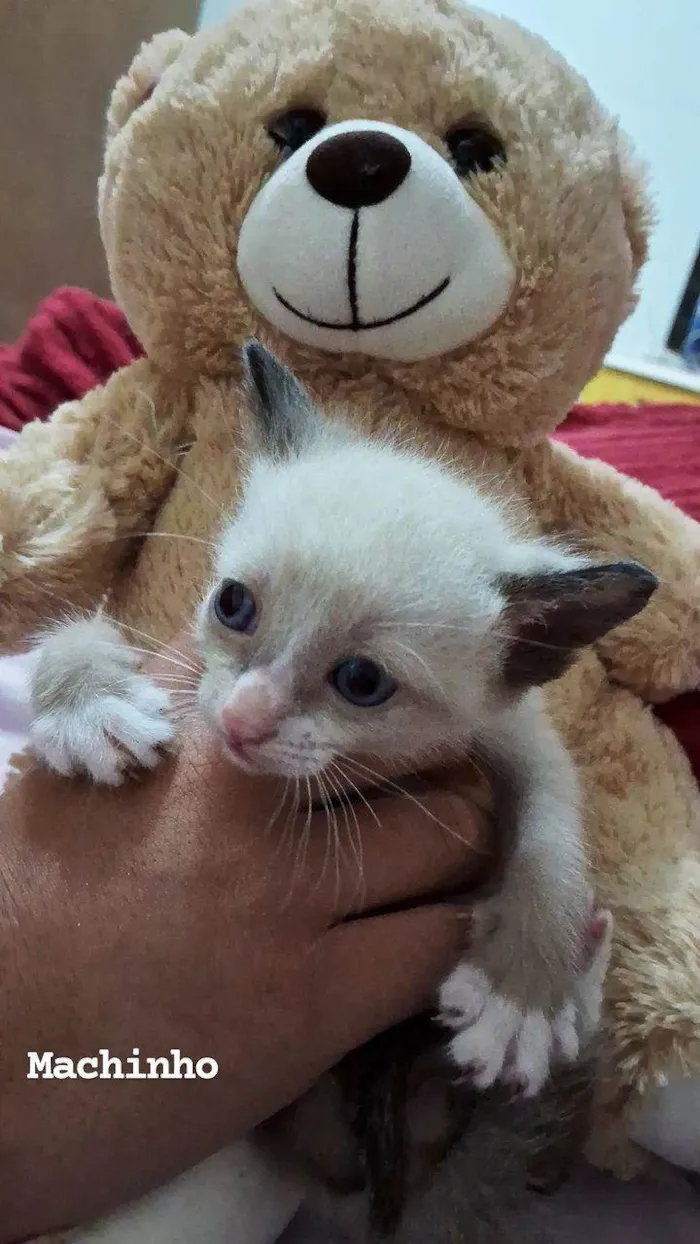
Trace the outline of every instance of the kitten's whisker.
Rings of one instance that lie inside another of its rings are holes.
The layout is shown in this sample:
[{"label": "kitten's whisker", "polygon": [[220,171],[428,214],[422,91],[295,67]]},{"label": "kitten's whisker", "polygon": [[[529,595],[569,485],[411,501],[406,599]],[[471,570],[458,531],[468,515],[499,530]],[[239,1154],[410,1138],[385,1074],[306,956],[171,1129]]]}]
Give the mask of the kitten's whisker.
[{"label": "kitten's whisker", "polygon": [[[555,652],[570,652],[569,648],[565,646],[551,644],[546,642],[533,639],[529,637],[523,642],[528,646],[533,646],[542,649]],[[495,637],[504,641],[510,641],[516,649],[518,645],[518,638],[517,634],[509,634],[494,630],[492,633]]]},{"label": "kitten's whisker", "polygon": [[180,694],[186,691],[193,695],[198,694],[198,689],[190,683],[175,676],[163,675],[158,678],[159,684],[169,691],[176,691]]},{"label": "kitten's whisker", "polygon": [[138,531],[126,535],[111,537],[105,537],[104,543],[128,541],[134,539],[173,539],[196,543],[207,547],[213,550],[217,547],[213,541],[183,533],[154,531]]},{"label": "kitten's whisker", "polygon": [[181,703],[177,703],[172,706],[171,716],[176,724],[189,721],[196,715],[196,706],[190,701]]},{"label": "kitten's whisker", "polygon": [[299,871],[300,877],[303,873],[307,856],[312,821],[313,803],[310,781],[309,777],[305,775],[304,779],[306,784],[308,805],[306,817],[300,838],[295,859],[295,864],[293,872],[292,885],[293,887],[297,866],[299,866]]},{"label": "kitten's whisker", "polygon": [[294,860],[291,883],[290,898],[298,877],[303,871],[302,851],[306,842],[311,823],[312,809],[312,798],[309,778],[305,776],[304,780],[306,784],[307,792],[307,812],[303,827],[296,844],[296,849],[294,853]]},{"label": "kitten's whisker", "polygon": [[363,773],[375,779],[376,783],[380,788],[384,787],[405,798],[421,810],[425,816],[448,834],[465,845],[470,845],[468,841],[453,828],[449,826],[428,809],[418,798],[407,791],[398,783],[388,778],[367,766],[361,764],[353,758],[345,757],[346,762],[358,772]]},{"label": "kitten's whisker", "polygon": [[[459,633],[475,634],[474,628],[467,625],[453,624],[425,621],[404,621],[398,618],[396,622],[379,623],[376,629],[385,631],[402,630],[407,628],[449,631]],[[528,646],[532,646],[552,651],[569,651],[566,647],[532,639],[528,637],[527,642]],[[494,629],[490,632],[496,639],[517,644],[518,639],[517,634],[505,632]],[[418,654],[406,647],[418,660],[422,660]]]},{"label": "kitten's whisker", "polygon": [[275,854],[275,859],[281,854],[286,845],[287,839],[291,831],[291,840],[293,843],[294,829],[295,822],[299,812],[300,802],[300,785],[299,778],[295,776],[295,786],[293,798],[284,825]]},{"label": "kitten's whisker", "polygon": [[428,676],[430,682],[442,696],[443,692],[443,688],[439,680],[431,669],[427,661],[418,653],[408,645],[399,641],[395,641],[398,647],[403,651],[416,660],[419,665],[424,668]]},{"label": "kitten's whisker", "polygon": [[[342,795],[354,822],[354,835],[356,835],[359,876],[358,899],[362,904],[367,893],[367,885],[364,879],[364,848],[362,838],[362,831],[359,827],[356,808],[345,790]],[[333,763],[333,769],[337,771],[341,785],[345,782],[350,786],[357,788],[337,763]]]},{"label": "kitten's whisker", "polygon": [[155,655],[163,659],[167,659],[164,653],[169,653],[178,658],[179,662],[183,668],[188,669],[194,676],[201,676],[202,669],[191,663],[178,648],[142,630],[103,613],[102,615],[119,627],[156,645],[156,650],[150,654]]},{"label": "kitten's whisker", "polygon": [[[223,515],[223,508],[198,482],[173,460],[167,458],[153,447],[147,444],[137,436],[123,427],[118,420],[103,411],[100,415],[102,419],[112,424],[122,435],[127,437],[170,469],[180,476],[199,492],[199,493],[219,514]],[[144,392],[142,396],[153,405],[152,400]]]},{"label": "kitten's whisker", "polygon": [[376,629],[381,630],[402,630],[406,628],[416,629],[445,630],[474,634],[474,627],[464,624],[452,624],[427,621],[405,621],[398,616],[396,622],[390,621],[378,624]]},{"label": "kitten's whisker", "polygon": [[[348,838],[357,862],[358,872],[358,879],[356,891],[352,898],[357,897],[358,902],[363,903],[366,892],[362,836],[355,808],[342,787],[343,782],[348,780],[337,762],[331,761],[326,771],[326,776],[341,802]],[[354,818],[354,833],[350,825],[349,814]],[[331,773],[338,774],[339,782],[333,780]]]},{"label": "kitten's whisker", "polygon": [[[333,836],[336,884],[335,893],[335,901],[337,906],[340,898],[340,839],[337,814],[332,798],[328,793],[325,784],[317,773],[316,780],[320,781],[323,792],[324,806],[326,813],[328,830],[332,832]],[[329,776],[326,772],[326,779],[329,780]]]},{"label": "kitten's whisker", "polygon": [[315,778],[322,796],[324,810],[326,814],[326,841],[323,861],[318,880],[314,888],[314,892],[320,887],[323,881],[330,858],[331,852],[331,826],[329,808],[329,801],[326,789],[320,772]]},{"label": "kitten's whisker", "polygon": [[159,680],[161,679],[179,683],[195,688],[198,684],[193,675],[188,671],[184,673],[179,673],[172,671],[167,671],[159,675]]},{"label": "kitten's whisker", "polygon": [[[342,770],[340,764],[335,761],[335,766],[341,774],[342,778],[351,788],[357,795],[364,804],[380,830],[382,828],[380,820],[375,810],[359,786],[354,783],[346,772]],[[343,762],[348,758],[342,755],[338,759]]]},{"label": "kitten's whisker", "polygon": [[86,619],[97,614],[109,621],[119,628],[130,632],[152,643],[155,647],[148,650],[131,645],[133,651],[149,656],[159,656],[164,660],[173,660],[164,655],[167,652],[174,654],[179,660],[173,662],[197,677],[201,676],[201,669],[191,664],[180,650],[173,645],[167,643],[148,633],[122,621],[100,608],[90,611],[77,609],[75,605],[69,599],[38,584],[37,588],[50,598],[68,607],[69,612],[68,617],[74,616],[75,620]]},{"label": "kitten's whisker", "polygon": [[285,804],[289,790],[291,781],[291,777],[287,776],[281,797],[270,818],[264,831],[267,837],[270,833],[274,825],[281,814]]},{"label": "kitten's whisker", "polygon": [[[169,664],[171,664],[185,671],[185,676],[195,676],[199,677],[201,670],[195,670],[184,662],[166,654],[156,650],[140,647],[130,643],[129,650],[147,657],[157,658]],[[105,647],[113,647],[117,650],[121,646],[117,643],[112,644],[105,640]],[[170,677],[166,673],[163,677]],[[179,677],[177,674],[173,677]]]}]

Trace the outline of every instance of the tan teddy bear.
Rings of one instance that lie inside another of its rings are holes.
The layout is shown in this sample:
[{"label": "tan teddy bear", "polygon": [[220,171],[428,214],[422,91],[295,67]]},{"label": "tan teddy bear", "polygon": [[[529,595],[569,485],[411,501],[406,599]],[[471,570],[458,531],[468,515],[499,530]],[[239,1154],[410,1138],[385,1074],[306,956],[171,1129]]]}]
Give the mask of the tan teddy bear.
[{"label": "tan teddy bear", "polygon": [[258,0],[216,31],[162,34],[143,49],[113,95],[99,213],[115,294],[147,354],[82,401],[62,407],[48,424],[29,426],[0,466],[0,630],[4,648],[19,648],[36,622],[71,605],[90,606],[109,591],[111,611],[141,632],[166,641],[188,617],[208,572],[208,536],[234,500],[239,473],[240,345],[253,332],[286,361],[323,405],[348,407],[369,430],[397,429],[487,475],[530,503],[542,530],[565,534],[605,558],[635,558],[658,574],[662,586],[642,615],[607,637],[550,690],[551,708],[580,766],[586,794],[587,833],[601,901],[616,914],[616,941],[607,994],[611,1048],[600,1084],[594,1146],[598,1158],[619,1168],[645,1094],[677,1066],[700,1076],[700,801],[685,755],[646,706],[700,684],[700,528],[654,492],[547,439],[600,363],[634,301],[633,284],[645,256],[648,213],[642,185],[615,123],[602,111],[585,82],[539,38],[457,0]]}]

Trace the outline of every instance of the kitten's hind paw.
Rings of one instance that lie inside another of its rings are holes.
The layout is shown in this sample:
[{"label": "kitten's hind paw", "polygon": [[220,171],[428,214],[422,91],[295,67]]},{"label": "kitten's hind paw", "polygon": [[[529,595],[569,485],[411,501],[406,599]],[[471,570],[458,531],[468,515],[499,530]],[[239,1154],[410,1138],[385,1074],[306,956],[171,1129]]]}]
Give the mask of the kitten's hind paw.
[{"label": "kitten's hind paw", "polygon": [[442,1021],[455,1032],[449,1047],[452,1060],[479,1089],[490,1088],[498,1079],[510,1084],[527,1096],[535,1096],[546,1083],[553,1056],[572,1062],[578,1056],[579,1042],[576,1026],[576,1011],[573,1001],[567,1001],[551,1019],[538,1009],[523,1009],[514,1002],[498,993],[486,973],[478,967],[462,963],[448,978],[441,991]]},{"label": "kitten's hind paw", "polygon": [[449,1045],[449,1053],[457,1068],[480,1089],[490,1088],[496,1081],[508,1084],[529,1097],[537,1095],[548,1079],[553,1062],[575,1062],[581,1048],[594,1036],[601,1022],[604,983],[610,959],[613,923],[610,912],[599,910],[592,913],[586,941],[583,968],[571,982],[570,995],[555,1009],[545,1010],[519,1003],[499,993],[488,973],[473,963],[461,963],[447,978],[440,992],[440,1019],[454,1034]]}]

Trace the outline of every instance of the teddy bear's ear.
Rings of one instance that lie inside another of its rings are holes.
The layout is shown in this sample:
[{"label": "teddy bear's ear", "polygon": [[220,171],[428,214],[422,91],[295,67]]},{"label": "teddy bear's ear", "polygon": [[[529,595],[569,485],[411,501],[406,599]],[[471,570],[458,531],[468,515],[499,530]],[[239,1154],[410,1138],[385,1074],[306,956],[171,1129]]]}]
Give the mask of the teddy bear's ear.
[{"label": "teddy bear's ear", "polygon": [[126,123],[135,110],[149,98],[166,69],[176,60],[191,37],[179,29],[174,29],[159,34],[142,45],[126,74],[119,79],[112,93],[107,115],[108,137],[113,137]]},{"label": "teddy bear's ear", "polygon": [[646,169],[642,162],[635,158],[629,141],[623,133],[618,133],[618,150],[622,206],[636,276],[646,260],[648,253],[650,232],[654,224],[655,214],[648,188],[648,178]]}]

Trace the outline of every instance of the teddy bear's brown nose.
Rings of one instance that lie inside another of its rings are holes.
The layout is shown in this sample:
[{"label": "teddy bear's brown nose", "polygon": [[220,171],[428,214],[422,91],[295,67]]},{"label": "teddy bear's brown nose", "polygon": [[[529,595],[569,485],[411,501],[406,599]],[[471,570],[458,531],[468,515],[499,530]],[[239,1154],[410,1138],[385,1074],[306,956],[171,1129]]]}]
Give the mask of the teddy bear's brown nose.
[{"label": "teddy bear's brown nose", "polygon": [[362,130],[339,134],[320,143],[309,156],[306,168],[308,181],[319,195],[333,204],[355,210],[383,202],[402,184],[411,167],[411,156],[404,144],[394,136],[381,131]]}]

